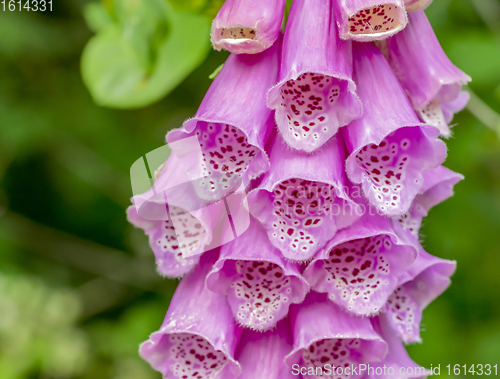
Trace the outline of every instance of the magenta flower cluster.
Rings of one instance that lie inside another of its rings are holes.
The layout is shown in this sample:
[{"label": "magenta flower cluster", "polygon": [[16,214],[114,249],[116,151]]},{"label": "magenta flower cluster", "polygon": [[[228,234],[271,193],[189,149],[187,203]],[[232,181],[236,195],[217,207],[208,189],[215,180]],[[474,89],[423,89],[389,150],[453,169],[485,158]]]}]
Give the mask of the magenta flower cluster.
[{"label": "magenta flower cluster", "polygon": [[[293,0],[286,27],[282,28],[285,0],[227,0],[212,24],[213,47],[233,52],[214,81],[195,116],[167,135],[168,144],[179,146],[157,173],[155,195],[171,187],[168,203],[143,200],[152,193],[136,196],[128,212],[129,220],[148,235],[161,275],[181,278],[163,324],[141,347],[140,354],[166,378],[281,379],[401,377],[420,378],[429,373],[409,359],[403,344],[420,342],[420,324],[423,309],[447,288],[456,263],[425,253],[418,236],[421,222],[431,208],[451,196],[462,176],[442,166],[447,150],[441,137],[450,137],[450,120],[469,100],[462,88],[470,79],[446,58],[423,10],[431,0]],[[223,223],[230,207],[232,214],[249,212],[249,222],[235,240],[225,236],[239,226]],[[355,370],[361,365],[371,365],[373,372]],[[181,187],[186,179],[201,178]]]}]

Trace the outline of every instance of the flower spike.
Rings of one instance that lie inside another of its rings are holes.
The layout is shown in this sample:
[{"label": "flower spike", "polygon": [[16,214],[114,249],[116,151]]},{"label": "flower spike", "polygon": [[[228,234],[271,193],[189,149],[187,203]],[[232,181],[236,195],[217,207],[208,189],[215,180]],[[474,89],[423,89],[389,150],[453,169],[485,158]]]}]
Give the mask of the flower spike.
[{"label": "flower spike", "polygon": [[250,54],[260,53],[270,47],[276,41],[279,36],[281,26],[284,13],[285,0],[226,0],[213,22],[212,27],[212,34],[211,38],[213,46],[216,50],[226,49],[232,53],[241,54],[241,53]]},{"label": "flower spike", "polygon": [[322,146],[342,127],[361,115],[361,104],[355,93],[355,85],[352,79],[352,56],[351,43],[339,39],[332,6],[337,0],[295,0],[292,5],[284,39],[279,83],[270,90],[268,96],[268,106],[276,111],[276,123],[287,144],[295,149],[311,152]]}]

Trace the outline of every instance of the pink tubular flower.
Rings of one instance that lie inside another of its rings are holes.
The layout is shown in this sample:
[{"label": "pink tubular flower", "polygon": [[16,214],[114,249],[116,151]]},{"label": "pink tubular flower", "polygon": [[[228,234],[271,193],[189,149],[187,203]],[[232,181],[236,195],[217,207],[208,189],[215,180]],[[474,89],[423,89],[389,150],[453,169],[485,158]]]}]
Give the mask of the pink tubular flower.
[{"label": "pink tubular flower", "polygon": [[446,145],[437,138],[439,133],[437,128],[421,124],[417,118],[404,92],[382,54],[372,44],[354,43],[355,79],[358,84],[358,93],[363,103],[364,112],[362,117],[354,121],[342,130],[349,154],[346,163],[347,174],[353,183],[361,183],[365,195],[371,204],[380,212],[389,216],[401,215],[407,212],[414,198],[418,193],[423,184],[422,173],[437,166],[443,162],[446,156]]},{"label": "pink tubular flower", "polygon": [[290,147],[308,152],[314,151],[325,143],[342,127],[361,115],[361,104],[355,93],[356,86],[352,80],[352,62],[351,43],[339,40],[333,9],[332,0],[297,0],[293,2],[284,38],[279,83],[270,90],[268,96],[268,106],[276,111],[276,121],[283,138]]},{"label": "pink tubular flower", "polygon": [[338,0],[340,4],[339,13],[338,17],[340,30],[340,37],[343,39],[350,39],[364,42],[384,39],[404,29],[407,23],[407,17],[403,0]]},{"label": "pink tubular flower", "polygon": [[[311,369],[316,373],[318,367],[326,370],[332,366],[345,368],[382,360],[387,352],[387,344],[374,330],[368,318],[350,316],[327,299],[325,295],[311,292],[302,304],[293,306],[291,312],[291,320],[294,340],[293,349],[284,361],[291,367],[297,365]],[[307,379],[320,378],[324,376],[309,373],[302,378]],[[342,378],[358,378],[362,377],[358,374],[334,376]]]},{"label": "pink tubular flower", "polygon": [[259,187],[248,194],[249,209],[252,215],[262,223],[272,244],[287,258],[296,261],[304,261],[310,258],[332,238],[338,230],[351,224],[357,217],[352,210],[354,203],[349,198],[346,192],[347,184],[343,164],[345,157],[344,146],[340,135],[336,135],[316,153],[308,155],[289,149],[278,133],[271,143],[270,155],[271,169],[265,174]]},{"label": "pink tubular flower", "polygon": [[442,259],[432,256],[420,248],[419,255],[406,274],[400,277],[399,287],[391,294],[388,300],[384,311],[387,315],[388,322],[396,332],[400,339],[406,343],[417,342],[421,342],[420,333],[420,324],[423,309],[443,292],[450,285],[450,277],[454,272],[456,268],[456,262]]},{"label": "pink tubular flower", "polygon": [[419,230],[422,222],[423,217],[427,216],[429,210],[433,207],[442,202],[453,195],[453,186],[463,179],[463,176],[450,170],[443,166],[438,166],[437,168],[425,172],[423,176],[423,185],[418,195],[416,196],[410,209],[406,214],[393,218],[393,224],[396,231],[405,236],[411,233],[414,237],[418,239]]},{"label": "pink tubular flower", "polygon": [[198,267],[183,279],[177,288],[162,326],[160,330],[152,334],[149,339],[141,345],[140,354],[153,368],[162,373],[164,379],[195,378],[236,378],[240,373],[239,363],[233,358],[241,334],[241,330],[234,321],[224,296],[210,291],[206,288],[204,280],[205,276],[212,266],[217,255],[213,253],[208,253],[201,258]]},{"label": "pink tubular flower", "polygon": [[171,277],[179,277],[191,270],[197,263],[200,255],[204,252],[232,240],[226,231],[231,231],[224,203],[220,202],[208,205],[198,198],[186,174],[183,170],[183,166],[173,153],[161,170],[151,189],[144,194],[134,196],[132,200],[134,205],[130,206],[127,211],[128,219],[133,225],[144,230],[149,238],[150,245],[155,255],[158,271],[163,275]]},{"label": "pink tubular flower", "polygon": [[241,366],[242,374],[237,379],[254,379],[258,378],[267,379],[297,379],[290,368],[285,365],[284,360],[286,356],[292,349],[292,337],[288,318],[277,323],[276,328],[263,333],[244,328],[236,354],[236,358]]},{"label": "pink tubular flower", "polygon": [[384,306],[388,298],[398,285],[398,277],[405,273],[415,259],[417,253],[416,248],[410,244],[411,238],[403,239],[397,235],[389,219],[375,214],[366,213],[363,217],[350,226],[338,232],[334,238],[315,256],[303,274],[313,289],[318,292],[326,292],[329,299],[348,312],[358,315],[370,315],[377,314]]},{"label": "pink tubular flower", "polygon": [[[383,49],[391,66],[406,92],[413,106],[423,121],[439,128],[443,136],[450,137],[450,131],[441,108],[443,104],[452,102],[459,96],[462,86],[472,79],[452,64],[442,49],[424,12],[420,10],[409,14],[409,23],[405,30],[386,40],[386,48]],[[462,104],[466,100],[462,95]]]},{"label": "pink tubular flower", "polygon": [[[374,328],[384,339],[388,345],[388,353],[382,362],[372,363],[373,371],[368,373],[365,379],[377,379],[383,377],[390,378],[392,377],[400,379],[423,379],[432,374],[431,372],[413,362],[409,356],[404,346],[390,325],[386,315],[383,313],[371,320]],[[381,371],[384,374],[380,375]]]},{"label": "pink tubular flower", "polygon": [[279,62],[280,41],[277,41],[271,48],[262,53],[253,55],[231,55],[209,89],[194,118],[187,120],[181,129],[170,132],[167,137],[168,144],[192,136],[197,136],[201,149],[201,156],[195,159],[189,156],[181,159],[189,175],[196,178],[205,177],[210,179],[199,183],[197,190],[200,197],[217,201],[240,186],[241,180],[246,184],[251,180],[269,169],[269,162],[263,147],[273,127],[272,112],[266,106],[266,92],[276,81]]},{"label": "pink tubular flower", "polygon": [[278,321],[287,316],[290,304],[301,303],[310,287],[301,275],[299,264],[285,260],[277,249],[270,243],[265,231],[256,220],[252,220],[247,231],[233,242],[227,244],[222,247],[219,259],[207,277],[207,285],[210,290],[222,293],[227,296],[233,315],[237,322],[244,326],[259,330],[265,330],[275,326]]},{"label": "pink tubular flower", "polygon": [[285,4],[285,0],[226,0],[213,22],[211,39],[214,47],[217,50],[225,49],[233,53],[239,54],[241,53],[252,54],[259,53],[270,47],[277,39],[279,35],[283,17]]}]

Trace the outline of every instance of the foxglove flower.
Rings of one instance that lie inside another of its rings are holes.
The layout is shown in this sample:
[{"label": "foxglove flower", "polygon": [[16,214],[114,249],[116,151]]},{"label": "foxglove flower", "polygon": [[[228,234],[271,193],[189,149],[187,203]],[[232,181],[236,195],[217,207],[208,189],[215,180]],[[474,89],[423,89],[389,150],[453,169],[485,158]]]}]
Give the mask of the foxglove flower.
[{"label": "foxglove flower", "polygon": [[435,257],[427,253],[421,248],[418,256],[408,272],[401,276],[398,288],[392,293],[388,300],[384,311],[387,315],[387,320],[402,341],[406,343],[417,342],[421,342],[420,333],[420,323],[422,316],[423,309],[443,292],[450,285],[450,276],[454,273],[456,266],[456,262]]},{"label": "foxglove flower", "polygon": [[383,42],[388,46],[383,49],[390,64],[407,94],[414,108],[423,122],[434,125],[440,129],[442,136],[450,137],[450,131],[442,111],[441,105],[455,100],[459,96],[462,86],[472,79],[452,64],[442,49],[424,12],[420,10],[409,14],[409,25],[401,32]]},{"label": "foxglove flower", "polygon": [[390,325],[386,314],[383,313],[378,316],[371,319],[374,329],[381,335],[388,345],[388,353],[382,362],[374,363],[370,365],[374,370],[368,369],[366,379],[377,379],[381,377],[404,379],[424,379],[429,375],[433,375],[430,371],[416,364],[409,356],[404,346]]},{"label": "foxglove flower", "polygon": [[382,360],[387,352],[387,344],[374,330],[368,318],[357,317],[349,315],[327,299],[326,295],[312,292],[307,297],[303,304],[292,306],[291,319],[293,334],[293,349],[287,357],[285,362],[292,368],[296,365],[308,368],[308,375],[302,375],[304,379],[320,378],[324,376],[316,374],[324,368],[324,373],[329,374],[326,370],[333,366],[343,368],[343,374],[334,377],[347,378],[360,378],[359,372],[355,373],[345,371],[359,365]]},{"label": "foxglove flower", "polygon": [[299,264],[284,259],[280,252],[270,242],[264,229],[256,220],[252,220],[247,231],[234,241],[222,246],[219,259],[207,277],[207,285],[210,290],[221,293],[227,296],[233,315],[237,322],[252,329],[263,330],[271,328],[281,319],[287,316],[290,304],[301,303],[310,287],[300,273],[300,268]]},{"label": "foxglove flower", "polygon": [[338,0],[340,4],[338,15],[340,34],[341,39],[350,39],[364,42],[384,39],[404,29],[407,23],[407,17],[403,0]]},{"label": "foxglove flower", "polygon": [[361,183],[365,195],[371,204],[380,212],[389,216],[401,215],[407,212],[413,200],[422,186],[422,173],[437,166],[443,162],[446,156],[446,148],[444,143],[438,139],[439,130],[434,127],[421,124],[417,118],[404,92],[383,56],[373,44],[354,43],[355,69],[355,80],[358,85],[358,93],[363,103],[364,111],[362,117],[354,121],[343,129],[346,145],[350,154],[346,161],[347,174],[353,183]]},{"label": "foxglove flower", "polygon": [[427,8],[432,2],[432,0],[404,0],[404,4],[407,11],[408,12],[413,12]]},{"label": "foxglove flower", "polygon": [[211,252],[204,255],[200,260],[200,264],[190,273],[183,278],[173,297],[165,319],[161,328],[150,336],[149,340],[143,343],[140,348],[140,354],[153,368],[162,373],[164,379],[195,378],[236,378],[240,373],[240,367],[234,356],[242,330],[234,322],[225,296],[209,291],[205,285],[205,277],[215,261],[216,254]]},{"label": "foxglove flower", "polygon": [[410,243],[410,239],[400,238],[395,232],[390,219],[375,214],[365,213],[360,219],[350,226],[338,232],[334,238],[315,256],[304,272],[304,276],[308,281],[312,289],[318,292],[326,292],[329,299],[346,311],[358,315],[370,315],[377,314],[384,306],[388,298],[398,285],[398,277],[408,269],[416,257],[417,251]]},{"label": "foxglove flower", "polygon": [[271,48],[262,53],[253,55],[231,55],[209,89],[194,118],[187,120],[181,129],[170,132],[166,137],[169,144],[191,136],[197,136],[201,150],[200,155],[194,158],[190,155],[185,156],[173,148],[173,152],[178,155],[190,176],[194,178],[207,177],[207,180],[198,182],[197,189],[199,196],[205,199],[219,200],[240,186],[242,179],[245,184],[269,169],[269,162],[263,147],[273,127],[272,112],[266,107],[266,92],[276,82],[279,63],[280,41],[277,41]]},{"label": "foxglove flower", "polygon": [[339,40],[333,9],[336,0],[297,0],[293,2],[284,38],[279,83],[270,90],[268,97],[268,106],[276,111],[276,123],[286,143],[293,148],[311,153],[325,143],[342,127],[361,115],[361,104],[355,93],[356,86],[352,80],[352,62],[351,43]]},{"label": "foxglove flower", "polygon": [[354,212],[354,204],[346,192],[347,182],[344,171],[345,149],[340,135],[336,135],[316,153],[307,155],[295,150],[290,150],[282,140],[280,134],[275,134],[270,144],[271,169],[264,177],[259,187],[248,195],[250,213],[263,224],[273,245],[280,250],[286,258],[296,261],[304,261],[310,258],[332,238],[338,230],[349,225],[359,217]]},{"label": "foxglove flower", "polygon": [[134,196],[132,200],[134,205],[128,208],[127,212],[129,221],[135,226],[142,229],[148,235],[150,244],[155,256],[158,270],[162,275],[173,277],[179,277],[191,270],[198,263],[199,255],[204,252],[232,240],[231,228],[224,203],[207,204],[198,198],[184,170],[181,163],[173,153],[161,170],[150,190],[143,194]]},{"label": "foxglove flower", "polygon": [[289,367],[285,365],[284,360],[286,356],[292,349],[293,344],[290,325],[287,317],[278,323],[274,329],[264,332],[253,331],[247,328],[243,330],[240,342],[236,354],[236,359],[240,363],[242,374],[237,379],[253,379],[257,378],[268,379],[297,379],[297,375],[293,375]]},{"label": "foxglove flower", "polygon": [[242,53],[251,54],[259,53],[270,47],[277,39],[279,35],[283,17],[285,4],[285,0],[226,0],[213,22],[211,39],[214,47],[217,50],[225,49],[236,54]]},{"label": "foxglove flower", "polygon": [[410,209],[406,214],[393,218],[393,224],[396,231],[401,235],[406,236],[410,233],[418,240],[419,232],[423,217],[427,216],[429,210],[436,205],[442,202],[453,195],[453,186],[463,179],[463,176],[450,170],[443,166],[439,166],[435,169],[427,171],[423,175],[423,185],[418,195],[416,196]]}]

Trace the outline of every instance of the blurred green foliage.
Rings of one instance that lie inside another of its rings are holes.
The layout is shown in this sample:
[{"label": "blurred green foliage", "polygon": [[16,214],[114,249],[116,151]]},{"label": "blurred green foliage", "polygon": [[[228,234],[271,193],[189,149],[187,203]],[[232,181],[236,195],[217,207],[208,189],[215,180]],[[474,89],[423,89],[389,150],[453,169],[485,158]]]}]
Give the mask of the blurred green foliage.
[{"label": "blurred green foliage", "polygon": [[[210,22],[207,16],[176,9],[164,0],[137,1],[133,0],[114,0],[103,3],[90,3],[86,8],[85,14],[88,25],[98,33],[89,41],[82,54],[82,77],[97,104],[117,108],[129,108],[146,106],[162,98],[187,77],[206,57],[210,46],[208,38]],[[201,5],[193,1],[190,8],[196,9]]]},{"label": "blurred green foliage", "polygon": [[[171,7],[160,1],[70,0],[55,3],[52,12],[0,12],[0,379],[21,378],[137,379],[160,378],[137,356],[138,345],[160,326],[177,281],[161,279],[155,271],[154,260],[145,236],[126,223],[125,212],[131,193],[128,169],[137,158],[162,145],[166,132],[194,114],[210,84],[209,76],[225,61],[227,54],[210,51],[208,26],[222,1],[194,0],[174,0]],[[448,140],[449,154],[446,166],[465,175],[465,180],[456,187],[456,196],[431,211],[423,227],[424,246],[431,254],[459,261],[451,288],[424,312],[423,344],[408,347],[413,359],[426,366],[441,364],[500,363],[500,142],[493,129],[500,126],[500,3],[496,0],[435,0],[427,12],[443,47],[453,61],[474,78],[469,88],[479,96],[455,120],[454,137]],[[181,14],[201,22],[182,37],[205,34],[184,51],[193,56],[171,55],[175,61],[160,57],[159,51],[172,41],[175,17]],[[172,79],[164,65],[180,63],[190,60]],[[116,110],[97,106],[95,102],[114,107],[150,106],[133,110]],[[149,12],[142,6],[159,7],[166,12]],[[79,68],[83,50],[83,79]],[[161,72],[158,83],[148,83]]]}]

